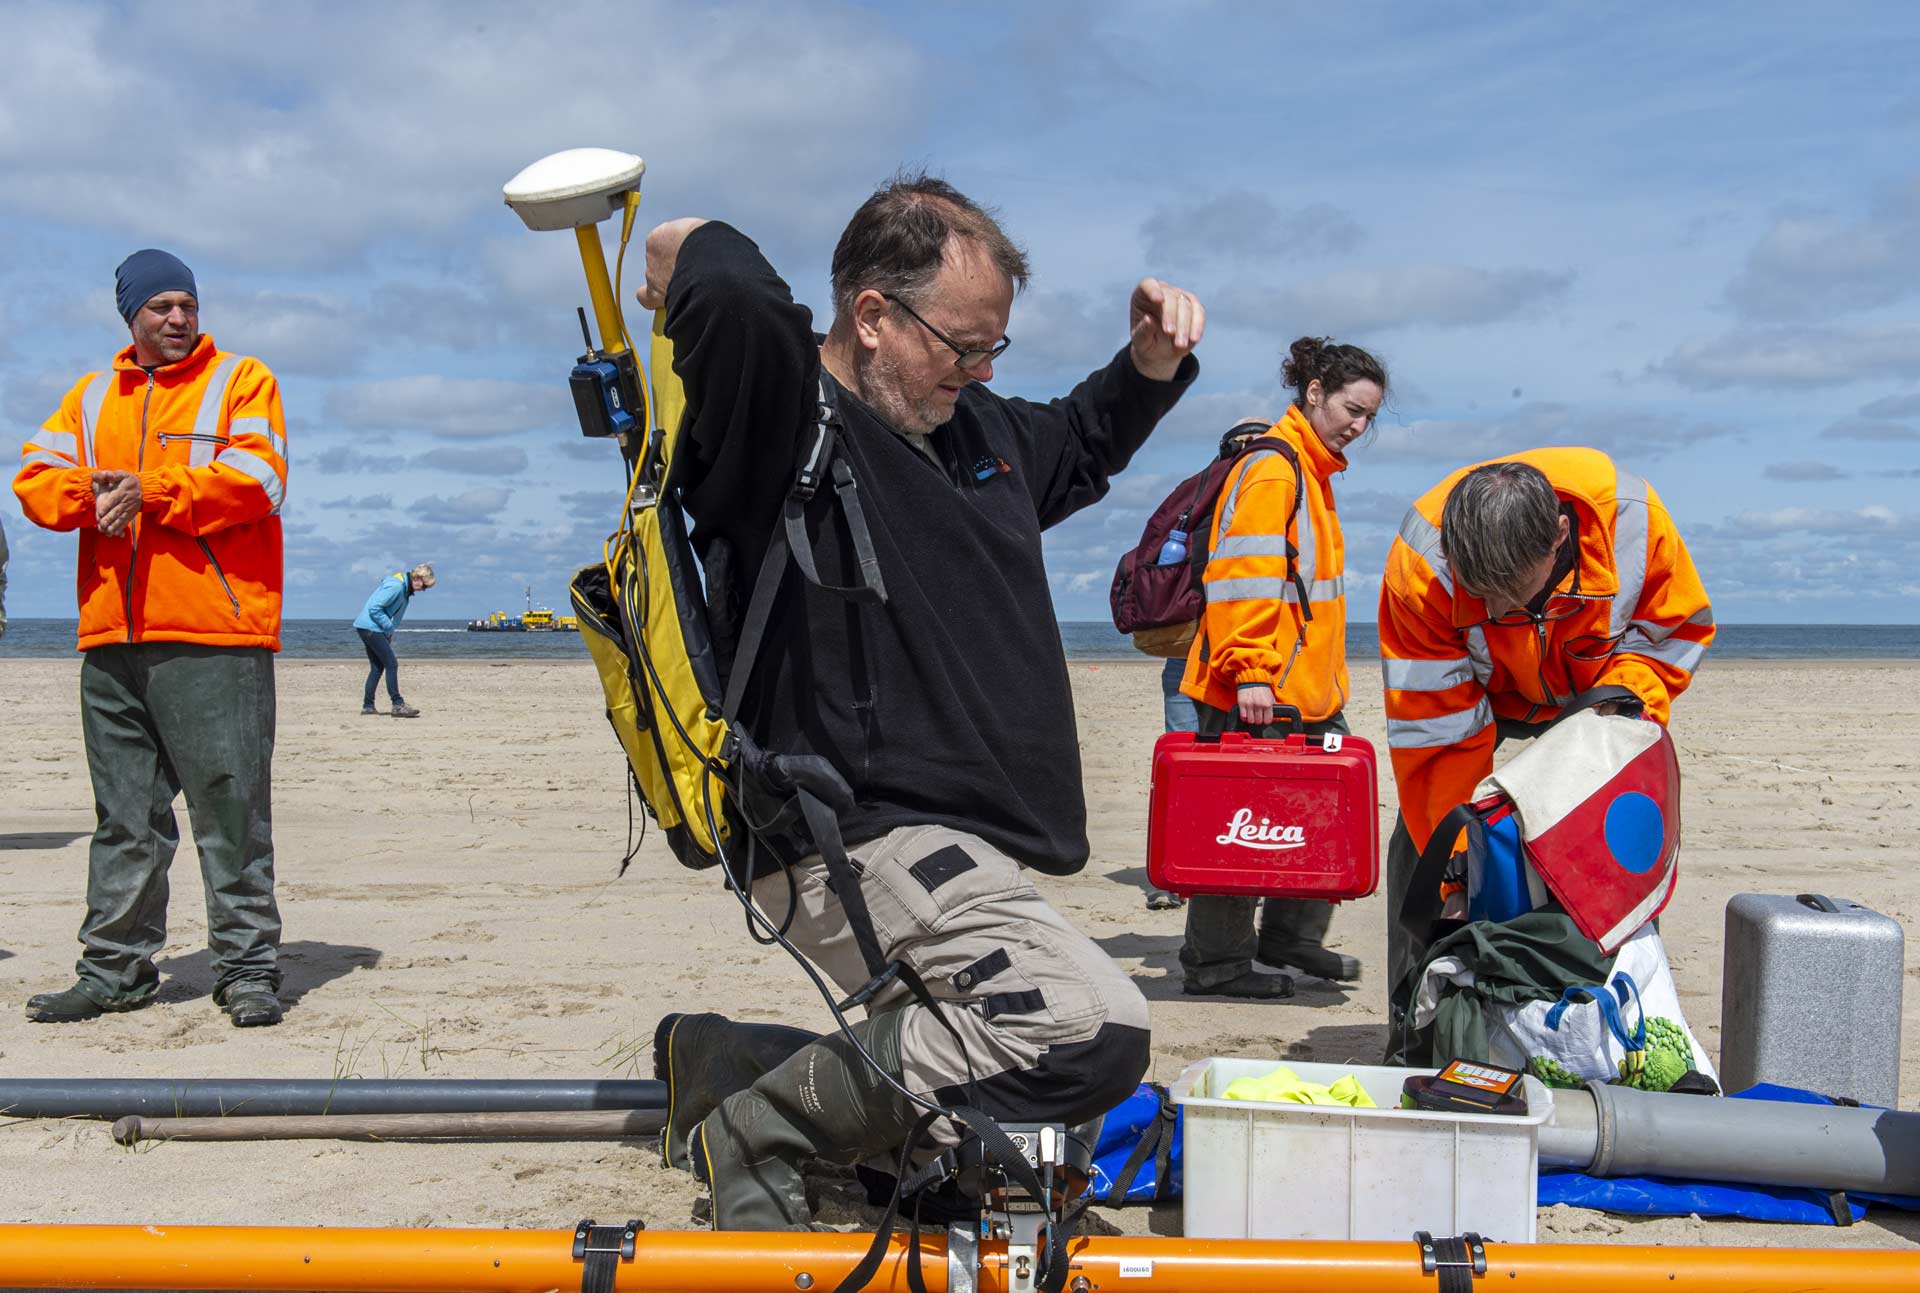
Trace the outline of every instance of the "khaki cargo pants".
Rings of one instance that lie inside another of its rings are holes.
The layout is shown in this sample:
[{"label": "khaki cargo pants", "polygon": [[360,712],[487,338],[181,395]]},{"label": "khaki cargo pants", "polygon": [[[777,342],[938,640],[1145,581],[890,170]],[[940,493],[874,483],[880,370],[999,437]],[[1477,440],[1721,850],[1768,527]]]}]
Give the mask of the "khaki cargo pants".
[{"label": "khaki cargo pants", "polygon": [[[1150,1062],[1149,1016],[1144,997],[1112,959],[1047,904],[1017,862],[977,837],[945,827],[900,828],[850,850],[884,957],[902,960],[919,974],[955,1032],[951,1033],[901,985],[893,984],[869,1010],[901,1010],[901,1076],[908,1089],[944,1103],[973,1102],[998,1120],[1082,1122],[1103,1114],[1133,1092]],[[816,856],[792,868],[790,875],[777,873],[757,881],[752,895],[776,925],[793,911],[787,935],[845,994],[859,989],[870,977],[822,863]]]}]

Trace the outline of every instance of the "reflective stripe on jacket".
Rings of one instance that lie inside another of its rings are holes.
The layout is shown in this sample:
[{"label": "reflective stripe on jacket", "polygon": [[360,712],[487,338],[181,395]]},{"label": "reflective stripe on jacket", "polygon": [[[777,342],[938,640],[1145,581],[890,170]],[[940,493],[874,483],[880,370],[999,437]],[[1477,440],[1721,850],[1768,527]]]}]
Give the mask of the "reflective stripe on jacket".
[{"label": "reflective stripe on jacket", "polygon": [[396,572],[385,577],[369,597],[353,624],[356,629],[379,632],[390,637],[399,621],[403,618],[409,605],[411,589],[410,578],[407,572]]},{"label": "reflective stripe on jacket", "polygon": [[[1296,706],[1306,721],[1325,720],[1343,708],[1350,690],[1345,648],[1344,543],[1333,500],[1332,476],[1346,468],[1346,460],[1326,447],[1296,407],[1291,406],[1267,435],[1286,440],[1296,450],[1304,477],[1298,512],[1290,517],[1296,494],[1295,472],[1282,454],[1270,450],[1243,458],[1223,486],[1213,521],[1211,544],[1203,578],[1207,602],[1181,687],[1184,694],[1224,710],[1234,710],[1240,684],[1268,683],[1279,702]],[[1313,619],[1305,622],[1299,606],[1299,591],[1287,577],[1286,542],[1290,537],[1298,548],[1297,570],[1307,586]]]},{"label": "reflective stripe on jacket", "polygon": [[1492,767],[1496,717],[1545,722],[1576,695],[1602,685],[1625,685],[1644,700],[1648,717],[1667,723],[1673,698],[1685,690],[1715,632],[1708,598],[1672,519],[1647,481],[1618,469],[1606,453],[1586,448],[1547,448],[1492,460],[1525,462],[1541,470],[1576,517],[1577,561],[1555,592],[1584,598],[1576,612],[1564,618],[1514,625],[1487,625],[1484,602],[1456,587],[1440,547],[1440,519],[1451,489],[1472,467],[1453,473],[1409,508],[1389,554],[1380,597],[1379,625],[1389,742],[1402,812],[1415,845],[1423,847],[1440,817],[1467,798]]},{"label": "reflective stripe on jacket", "polygon": [[[278,650],[283,581],[281,521],[288,469],[286,431],[276,379],[260,361],[219,351],[204,333],[186,359],[148,374],[135,363],[131,345],[116,357],[111,371],[86,374],[66,395],[58,410],[24,446],[14,489],[29,520],[50,530],[79,530],[79,649],[110,643],[172,641]],[[95,521],[93,470],[137,471],[141,484],[141,512],[127,531],[114,538],[100,534]]]}]

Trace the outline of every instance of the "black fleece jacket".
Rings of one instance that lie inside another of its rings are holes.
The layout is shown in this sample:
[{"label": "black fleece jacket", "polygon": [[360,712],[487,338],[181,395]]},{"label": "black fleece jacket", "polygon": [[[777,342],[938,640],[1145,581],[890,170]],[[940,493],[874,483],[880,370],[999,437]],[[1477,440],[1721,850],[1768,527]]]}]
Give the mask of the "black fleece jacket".
[{"label": "black fleece jacket", "polygon": [[[739,716],[761,745],[776,752],[823,754],[848,778],[858,805],[841,823],[849,844],[907,825],[938,824],[977,834],[1028,866],[1057,875],[1075,872],[1087,861],[1085,806],[1072,698],[1042,554],[1041,532],[1097,500],[1198,372],[1190,356],[1172,382],[1142,378],[1124,350],[1066,397],[1043,404],[999,397],[977,382],[963,392],[951,421],[932,434],[938,467],[889,428],[869,406],[828,379],[889,597],[885,605],[860,604],[816,588],[789,570]],[[716,632],[723,644],[736,630],[811,425],[821,358],[810,315],[747,237],[717,221],[701,226],[685,239],[669,286],[665,325],[687,400],[683,435],[673,473],[705,573]],[[831,584],[858,584],[858,565],[830,488],[821,488],[806,513],[821,578]]]}]

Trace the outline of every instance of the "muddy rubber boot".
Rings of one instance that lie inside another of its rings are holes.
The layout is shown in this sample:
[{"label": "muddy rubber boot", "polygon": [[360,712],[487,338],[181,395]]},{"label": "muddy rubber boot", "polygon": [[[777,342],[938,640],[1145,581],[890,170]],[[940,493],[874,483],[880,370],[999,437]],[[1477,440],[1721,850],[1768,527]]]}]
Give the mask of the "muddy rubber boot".
[{"label": "muddy rubber boot", "polygon": [[[747,1088],[727,1098],[699,1127],[694,1138],[695,1175],[709,1184],[713,1228],[728,1231],[785,1231],[810,1229],[812,1221],[800,1165],[810,1157],[848,1165],[900,1147],[922,1111],[876,1074],[842,1034],[832,1034],[804,1048]],[[874,1059],[896,1079],[900,1077],[899,1038],[900,1011],[891,1011],[853,1026]]]},{"label": "muddy rubber boot", "polygon": [[662,1136],[663,1159],[668,1166],[692,1171],[688,1142],[694,1130],[725,1098],[745,1089],[819,1036],[806,1030],[778,1025],[734,1022],[718,1014],[675,1014],[663,1016],[656,1028],[653,1051],[655,1077],[668,1086],[667,1123]]}]

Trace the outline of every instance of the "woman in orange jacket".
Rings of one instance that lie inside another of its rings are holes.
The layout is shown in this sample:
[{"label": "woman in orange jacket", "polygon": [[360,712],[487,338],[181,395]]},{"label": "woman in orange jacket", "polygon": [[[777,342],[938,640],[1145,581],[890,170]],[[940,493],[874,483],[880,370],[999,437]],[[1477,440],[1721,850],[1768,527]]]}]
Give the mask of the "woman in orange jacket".
[{"label": "woman in orange jacket", "polygon": [[[1291,724],[1274,722],[1276,704],[1297,709],[1309,735],[1349,731],[1342,712],[1350,690],[1345,648],[1344,543],[1334,503],[1332,477],[1346,468],[1345,449],[1370,428],[1389,384],[1384,366],[1364,349],[1305,336],[1295,341],[1281,371],[1297,398],[1266,435],[1287,443],[1299,468],[1278,450],[1249,455],[1228,477],[1216,508],[1203,583],[1208,601],[1181,688],[1196,701],[1201,734],[1216,734],[1235,724],[1261,735],[1285,735]],[[1209,895],[1190,900],[1182,958],[1186,994],[1275,999],[1293,995],[1292,977],[1253,965],[1288,966],[1325,979],[1352,980],[1360,975],[1359,961],[1324,947],[1332,906],[1324,901]]]}]

